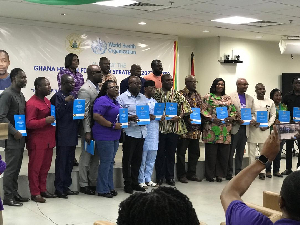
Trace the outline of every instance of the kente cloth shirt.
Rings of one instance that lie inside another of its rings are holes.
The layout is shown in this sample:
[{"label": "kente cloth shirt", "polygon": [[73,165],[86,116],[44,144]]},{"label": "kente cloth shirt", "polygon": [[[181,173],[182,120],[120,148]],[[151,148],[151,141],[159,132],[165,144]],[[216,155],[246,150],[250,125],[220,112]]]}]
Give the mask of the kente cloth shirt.
[{"label": "kente cloth shirt", "polygon": [[228,112],[228,116],[233,117],[233,119],[237,119],[237,112],[235,106],[232,104],[231,97],[227,95],[219,96],[211,93],[204,96],[203,101],[203,106],[201,110],[202,115],[206,118],[202,123],[203,125],[203,129],[202,138],[204,143],[219,144],[231,144],[231,135],[232,123],[226,123],[218,125],[209,119],[213,119],[217,118],[216,107],[227,107]]},{"label": "kente cloth shirt", "polygon": [[[182,135],[182,138],[193,139],[200,139],[201,133],[201,125],[193,124],[192,124],[188,121],[190,118],[190,116],[185,116],[184,119],[187,129],[188,132],[187,133]],[[201,95],[196,91],[191,94],[189,90],[186,88],[185,88],[179,92],[186,98],[192,109],[193,108],[200,108],[200,110],[202,106],[202,102]]]},{"label": "kente cloth shirt", "polygon": [[[186,115],[192,113],[191,107],[186,99],[180,92],[173,89],[169,90],[171,91],[166,92],[161,89],[157,89],[153,98],[159,103],[173,102],[178,104],[177,113],[178,116],[182,113]],[[183,119],[179,119],[179,121],[175,122],[168,120],[160,121],[159,130],[160,132],[165,134],[170,133],[174,133],[180,135],[187,133],[187,129],[185,123]]]},{"label": "kente cloth shirt", "polygon": [[61,90],[61,77],[65,74],[67,74],[73,77],[75,84],[74,91],[73,89],[72,93],[76,99],[77,98],[79,90],[84,83],[84,79],[82,74],[76,71],[75,73],[73,72],[68,68],[61,69],[57,76],[57,78],[59,90]]},{"label": "kente cloth shirt", "polygon": [[[118,102],[122,108],[128,108],[128,116],[136,115],[136,106],[139,105],[146,105],[148,104],[148,100],[144,95],[140,93],[136,96],[132,95],[128,90],[116,98]],[[136,124],[138,123],[129,120],[129,124],[128,128],[124,128],[124,133],[125,131],[126,135],[134,138],[145,138],[147,134],[147,130],[146,126],[140,126]]]},{"label": "kente cloth shirt", "polygon": [[155,87],[158,88],[162,88],[161,76],[155,76],[151,71],[151,73],[143,77],[145,80],[151,80],[155,82]]},{"label": "kente cloth shirt", "polygon": [[[109,98],[107,95],[99,97],[95,100],[93,108],[93,113],[96,113],[100,115],[105,119],[113,124],[114,124],[118,122],[118,118],[120,106],[118,102],[114,99]],[[97,121],[94,121],[94,124],[92,128],[93,136],[96,141],[111,141],[120,140],[121,130],[113,129],[112,127],[108,127],[100,125]]]},{"label": "kente cloth shirt", "polygon": [[[266,216],[259,212],[247,206],[244,202],[237,200],[231,202],[226,211],[226,225],[273,225],[273,222]],[[274,223],[274,225],[300,225],[300,221],[290,220],[292,219],[280,219]]]}]

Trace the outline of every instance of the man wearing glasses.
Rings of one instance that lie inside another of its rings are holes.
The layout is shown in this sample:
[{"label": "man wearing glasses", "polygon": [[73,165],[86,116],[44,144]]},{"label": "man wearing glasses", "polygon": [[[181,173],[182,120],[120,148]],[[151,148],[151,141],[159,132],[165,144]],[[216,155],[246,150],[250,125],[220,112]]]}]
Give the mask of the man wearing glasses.
[{"label": "man wearing glasses", "polygon": [[95,189],[97,182],[97,177],[99,161],[97,155],[92,155],[85,150],[85,144],[88,143],[89,145],[92,139],[91,130],[91,115],[90,111],[94,101],[98,95],[99,91],[98,83],[101,83],[102,79],[102,76],[100,67],[96,65],[90,65],[87,69],[87,80],[80,89],[78,93],[78,99],[85,99],[85,117],[83,120],[82,126],[80,127],[81,137],[81,148],[82,150],[79,161],[79,178],[80,192],[90,195],[95,195]]},{"label": "man wearing glasses", "polygon": [[[196,168],[198,160],[200,156],[200,152],[199,141],[201,133],[201,125],[192,124],[189,116],[185,116],[184,119],[188,132],[182,135],[179,139],[177,149],[177,176],[179,181],[183,183],[188,183],[188,180],[195,181],[201,181],[196,175]],[[201,95],[197,92],[196,87],[197,82],[194,76],[189,75],[185,79],[185,83],[186,87],[182,90],[180,92],[186,99],[192,108],[200,108],[201,110],[202,102]],[[188,169],[186,173],[185,166],[185,154],[188,147]]]}]

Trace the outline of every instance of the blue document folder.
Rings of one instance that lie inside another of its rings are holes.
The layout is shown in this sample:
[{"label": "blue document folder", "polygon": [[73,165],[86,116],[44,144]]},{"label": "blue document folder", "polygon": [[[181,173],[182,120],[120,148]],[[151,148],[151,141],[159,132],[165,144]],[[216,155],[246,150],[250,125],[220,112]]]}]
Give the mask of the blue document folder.
[{"label": "blue document folder", "polygon": [[156,116],[155,120],[160,120],[163,114],[164,114],[165,104],[166,103],[155,103],[154,111],[154,115]]},{"label": "blue document folder", "polygon": [[241,108],[241,119],[245,122],[241,125],[249,125],[251,120],[252,120],[251,109],[252,108]]},{"label": "blue document folder", "polygon": [[119,111],[119,121],[122,125],[122,128],[128,128],[128,108],[120,108]]},{"label": "blue document folder", "polygon": [[26,127],[25,115],[14,115],[15,125],[15,129],[19,131],[22,135],[23,136],[27,136]]},{"label": "blue document folder", "polygon": [[300,107],[293,107],[293,119],[295,122],[299,122],[300,120]]},{"label": "blue document folder", "polygon": [[256,114],[256,120],[259,124],[260,122],[260,127],[268,127],[268,111],[257,111]]},{"label": "blue document folder", "polygon": [[169,120],[174,117],[177,116],[177,110],[178,104],[176,103],[171,102],[167,102],[166,105],[166,113],[165,111],[166,118],[164,119]]},{"label": "blue document folder", "polygon": [[[55,106],[53,105],[51,105],[51,116],[52,116],[56,119],[55,110]],[[56,121],[55,119],[54,123],[51,123],[52,126],[56,126]]]},{"label": "blue document folder", "polygon": [[92,155],[94,155],[94,152],[95,144],[94,140],[91,140],[89,145],[86,141],[85,144],[85,150]]},{"label": "blue document folder", "polygon": [[278,118],[281,124],[282,123],[290,123],[290,111],[286,111],[280,110],[278,112],[279,114],[279,118]]},{"label": "blue document folder", "polygon": [[73,118],[74,120],[79,119],[84,119],[85,109],[85,99],[75,99],[73,105]]},{"label": "blue document folder", "polygon": [[191,123],[194,124],[201,124],[201,119],[200,108],[191,108],[193,112],[190,114],[190,119],[192,120]]},{"label": "blue document folder", "polygon": [[137,105],[136,108],[136,113],[138,117],[139,120],[138,120],[137,124],[140,125],[145,125],[150,124],[150,120],[149,107],[148,105]]},{"label": "blue document folder", "polygon": [[227,107],[218,107],[216,108],[217,118],[223,121],[221,122],[224,123],[225,123],[224,119],[228,117],[228,112]]}]

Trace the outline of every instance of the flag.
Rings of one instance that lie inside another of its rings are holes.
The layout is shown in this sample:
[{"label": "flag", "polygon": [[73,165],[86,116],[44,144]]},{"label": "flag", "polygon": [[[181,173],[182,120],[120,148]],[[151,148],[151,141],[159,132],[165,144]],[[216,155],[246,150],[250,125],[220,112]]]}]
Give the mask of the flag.
[{"label": "flag", "polygon": [[194,76],[195,76],[194,67],[194,54],[192,51],[191,56],[191,75]]},{"label": "flag", "polygon": [[178,54],[178,42],[176,41],[174,41],[174,59],[173,74],[173,87],[176,91],[177,89],[177,68],[178,64],[177,66]]}]

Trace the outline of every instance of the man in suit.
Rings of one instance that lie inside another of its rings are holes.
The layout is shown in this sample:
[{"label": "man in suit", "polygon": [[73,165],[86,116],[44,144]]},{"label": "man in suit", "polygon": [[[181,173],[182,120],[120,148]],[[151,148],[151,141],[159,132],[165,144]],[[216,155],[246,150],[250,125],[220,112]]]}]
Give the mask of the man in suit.
[{"label": "man in suit", "polygon": [[85,99],[85,118],[83,119],[83,123],[81,129],[81,148],[82,150],[79,161],[79,178],[80,192],[90,195],[95,195],[95,189],[97,182],[97,175],[99,162],[99,158],[95,155],[92,155],[85,150],[85,142],[89,144],[92,140],[91,125],[91,116],[90,111],[94,101],[98,95],[99,91],[98,83],[101,83],[102,79],[102,76],[100,67],[96,65],[90,65],[87,69],[87,73],[88,79],[80,89],[78,95],[78,99]]},{"label": "man in suit", "polygon": [[8,138],[3,145],[3,142],[1,146],[5,148],[5,161],[7,165],[6,172],[5,170],[3,181],[4,198],[3,203],[4,205],[15,206],[23,206],[22,202],[26,202],[30,199],[21,197],[18,193],[18,178],[22,163],[24,149],[25,143],[25,139],[19,131],[15,128],[15,124],[14,115],[25,115],[25,100],[24,96],[20,90],[25,87],[27,83],[27,78],[25,73],[21,68],[16,68],[11,71],[10,76],[11,82],[12,82],[11,86],[5,89],[0,96],[0,123],[9,123]]},{"label": "man in suit", "polygon": [[[241,171],[244,152],[245,146],[247,141],[247,137],[249,137],[249,127],[244,125],[240,125],[244,122],[240,119],[234,123],[232,127],[231,134],[232,139],[230,152],[229,159],[228,169],[226,179],[231,181],[233,174],[233,156],[235,152],[235,176]],[[253,104],[254,98],[244,92],[248,91],[247,90],[249,84],[245,78],[239,78],[236,83],[237,88],[237,92],[231,93],[230,96],[235,107],[237,112],[241,113],[241,108],[250,108],[253,113]],[[250,123],[254,123],[253,119]]]},{"label": "man in suit", "polygon": [[58,197],[67,199],[69,195],[76,195],[80,192],[70,190],[69,187],[72,183],[71,175],[72,171],[75,154],[75,150],[78,143],[78,120],[73,120],[73,107],[74,97],[71,93],[73,90],[75,85],[74,78],[68,74],[64,74],[61,78],[61,90],[51,97],[51,104],[55,106],[56,122],[56,149],[55,172],[55,181],[54,183],[56,191],[55,192]]}]

